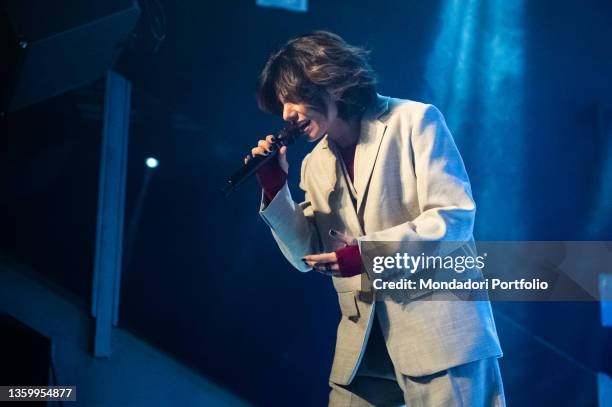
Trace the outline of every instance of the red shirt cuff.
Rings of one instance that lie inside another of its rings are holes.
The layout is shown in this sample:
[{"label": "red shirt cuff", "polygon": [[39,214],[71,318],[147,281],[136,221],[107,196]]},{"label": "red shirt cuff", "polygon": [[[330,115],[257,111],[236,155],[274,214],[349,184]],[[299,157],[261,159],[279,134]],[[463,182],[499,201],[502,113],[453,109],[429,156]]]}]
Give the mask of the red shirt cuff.
[{"label": "red shirt cuff", "polygon": [[357,275],[362,273],[362,260],[360,254],[358,245],[350,245],[335,251],[337,257],[337,261],[339,268],[339,273],[341,277],[349,277]]},{"label": "red shirt cuff", "polygon": [[286,182],[288,177],[281,167],[277,160],[273,159],[258,170],[256,176],[264,192],[264,200],[267,205],[283,187]]}]

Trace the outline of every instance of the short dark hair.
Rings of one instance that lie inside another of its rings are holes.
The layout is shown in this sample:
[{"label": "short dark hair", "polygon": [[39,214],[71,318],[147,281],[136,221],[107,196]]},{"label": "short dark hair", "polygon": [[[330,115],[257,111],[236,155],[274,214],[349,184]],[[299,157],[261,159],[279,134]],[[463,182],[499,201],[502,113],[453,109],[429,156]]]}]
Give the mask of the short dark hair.
[{"label": "short dark hair", "polygon": [[257,90],[257,102],[260,109],[275,114],[282,115],[282,104],[281,99],[287,102],[308,104],[326,114],[325,98],[328,92],[337,103],[339,118],[348,119],[360,116],[376,96],[376,76],[367,60],[368,53],[365,49],[348,44],[339,35],[326,31],[316,31],[290,40],[277,52],[271,55],[260,75]]}]

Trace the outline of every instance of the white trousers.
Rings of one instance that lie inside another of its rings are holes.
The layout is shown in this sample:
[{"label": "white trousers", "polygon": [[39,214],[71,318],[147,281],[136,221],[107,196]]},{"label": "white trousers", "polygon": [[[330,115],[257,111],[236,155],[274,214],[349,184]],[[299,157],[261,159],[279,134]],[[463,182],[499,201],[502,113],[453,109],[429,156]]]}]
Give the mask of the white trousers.
[{"label": "white trousers", "polygon": [[329,407],[377,406],[436,407],[505,407],[503,386],[498,361],[496,357],[479,360],[422,377],[413,377],[405,375],[395,369],[386,348],[378,320],[375,318],[362,362],[353,381],[346,386],[330,382]]}]

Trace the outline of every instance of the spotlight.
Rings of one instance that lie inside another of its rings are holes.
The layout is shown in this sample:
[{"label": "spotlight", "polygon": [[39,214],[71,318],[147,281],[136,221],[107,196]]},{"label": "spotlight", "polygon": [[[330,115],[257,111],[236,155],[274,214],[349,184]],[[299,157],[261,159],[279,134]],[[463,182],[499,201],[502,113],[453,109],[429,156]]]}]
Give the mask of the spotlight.
[{"label": "spotlight", "polygon": [[286,9],[291,11],[300,12],[307,12],[308,8],[308,0],[256,0],[256,5],[264,7],[272,7]]},{"label": "spotlight", "polygon": [[148,157],[145,162],[148,168],[154,168],[158,167],[159,163],[157,159],[153,157]]}]

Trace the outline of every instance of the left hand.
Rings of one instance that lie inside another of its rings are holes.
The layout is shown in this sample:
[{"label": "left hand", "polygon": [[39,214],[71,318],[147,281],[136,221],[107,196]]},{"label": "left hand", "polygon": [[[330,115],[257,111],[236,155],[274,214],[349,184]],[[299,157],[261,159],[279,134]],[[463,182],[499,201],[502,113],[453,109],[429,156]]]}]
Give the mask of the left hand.
[{"label": "left hand", "polygon": [[[339,266],[337,256],[335,252],[331,252],[329,253],[315,254],[303,256],[302,260],[306,265],[323,274],[330,276],[342,277]],[[329,234],[332,238],[340,241],[346,245],[357,245],[357,240],[351,236],[342,233],[334,229],[330,229]]]},{"label": "left hand", "polygon": [[329,253],[313,254],[304,256],[302,260],[305,264],[317,271],[323,274],[330,276],[340,276],[339,267],[337,261],[337,257],[335,252],[331,252]]}]

